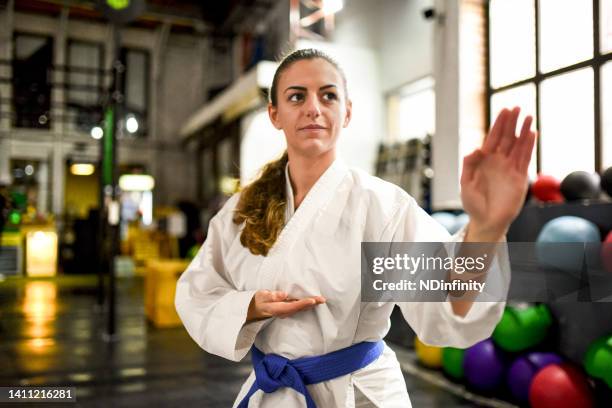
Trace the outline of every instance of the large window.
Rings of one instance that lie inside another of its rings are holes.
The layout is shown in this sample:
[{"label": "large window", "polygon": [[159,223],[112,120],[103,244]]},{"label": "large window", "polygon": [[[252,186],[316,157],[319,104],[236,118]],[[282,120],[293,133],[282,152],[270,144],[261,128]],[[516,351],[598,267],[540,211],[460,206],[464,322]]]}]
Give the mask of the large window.
[{"label": "large window", "polygon": [[68,41],[66,76],[66,106],[68,127],[89,133],[94,126],[98,126],[102,119],[103,87],[103,63],[104,57],[102,44],[79,41]]},{"label": "large window", "polygon": [[139,137],[146,136],[147,131],[149,96],[149,76],[150,64],[149,52],[145,50],[126,48],[121,48],[121,60],[125,67],[123,88],[125,95],[125,127],[128,135]]},{"label": "large window", "polygon": [[51,37],[21,33],[16,33],[14,37],[13,80],[13,104],[15,112],[14,126],[29,128],[50,128],[51,121],[50,113],[51,85],[49,79],[49,73],[52,67],[53,57],[53,41]]},{"label": "large window", "polygon": [[391,141],[396,142],[404,141],[416,138],[422,139],[429,135],[433,135],[435,128],[435,105],[434,82],[432,77],[426,77],[410,83],[402,87],[389,95],[387,99],[388,113],[388,129]]},{"label": "large window", "polygon": [[522,116],[532,114],[540,135],[530,170],[532,178],[537,171],[561,178],[575,170],[600,171],[612,165],[612,101],[610,95],[612,82],[612,0],[490,0],[488,5],[489,61],[489,120],[493,121],[502,108],[518,105],[523,108]]}]

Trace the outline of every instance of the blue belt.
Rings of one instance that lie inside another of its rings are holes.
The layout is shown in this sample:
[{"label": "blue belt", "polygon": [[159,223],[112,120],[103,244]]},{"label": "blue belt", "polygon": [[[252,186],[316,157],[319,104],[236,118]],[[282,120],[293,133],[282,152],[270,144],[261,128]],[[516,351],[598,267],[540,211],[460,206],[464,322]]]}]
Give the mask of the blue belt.
[{"label": "blue belt", "polygon": [[384,344],[381,340],[376,342],[363,342],[320,356],[305,357],[291,360],[276,354],[264,354],[254,346],[250,349],[256,378],[250,389],[238,406],[238,408],[247,408],[251,396],[260,389],[267,393],[271,393],[282,387],[289,387],[304,395],[308,408],[317,408],[305,385],[314,384],[330,380],[351,373],[368,365],[377,359],[383,352]]}]

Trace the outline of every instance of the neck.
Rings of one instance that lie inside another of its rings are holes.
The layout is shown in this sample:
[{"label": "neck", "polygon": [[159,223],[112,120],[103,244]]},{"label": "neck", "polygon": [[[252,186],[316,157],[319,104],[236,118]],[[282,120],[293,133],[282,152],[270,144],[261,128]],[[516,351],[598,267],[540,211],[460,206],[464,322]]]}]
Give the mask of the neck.
[{"label": "neck", "polygon": [[290,180],[294,195],[294,203],[296,209],[299,206],[312,187],[321,176],[329,167],[335,159],[335,151],[332,150],[321,155],[312,157],[306,157],[289,152],[289,166]]}]

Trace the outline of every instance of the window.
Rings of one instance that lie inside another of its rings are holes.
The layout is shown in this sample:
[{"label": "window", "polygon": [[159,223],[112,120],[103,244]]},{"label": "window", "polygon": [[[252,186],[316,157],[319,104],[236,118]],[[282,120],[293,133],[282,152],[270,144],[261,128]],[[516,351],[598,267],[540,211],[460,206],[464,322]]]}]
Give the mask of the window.
[{"label": "window", "polygon": [[392,141],[404,141],[415,138],[422,139],[429,135],[433,135],[435,128],[435,99],[433,78],[427,77],[406,85],[388,97],[388,117],[389,131]]},{"label": "window", "polygon": [[128,136],[141,137],[146,136],[147,132],[149,96],[149,77],[150,63],[149,52],[145,50],[122,48],[120,56],[121,60],[125,67],[125,72],[123,78],[123,88],[125,96],[125,114],[123,119]]},{"label": "window", "polygon": [[89,133],[94,126],[98,126],[102,120],[103,74],[103,48],[102,44],[78,41],[68,41],[66,80],[66,107],[68,128],[78,130]]},{"label": "window", "polygon": [[14,37],[13,76],[13,104],[15,113],[14,126],[17,127],[50,129],[51,124],[50,109],[51,87],[48,74],[52,68],[53,56],[53,39],[49,37],[20,33],[16,33]]},{"label": "window", "polygon": [[575,170],[600,171],[612,165],[612,138],[611,113],[612,70],[610,60],[612,56],[612,1],[605,0],[490,0],[488,4],[489,66],[489,85],[488,89],[490,117],[489,121],[493,121],[502,107],[522,106],[524,115],[531,114],[540,135],[530,170],[532,178],[538,172],[552,175],[560,179]]}]

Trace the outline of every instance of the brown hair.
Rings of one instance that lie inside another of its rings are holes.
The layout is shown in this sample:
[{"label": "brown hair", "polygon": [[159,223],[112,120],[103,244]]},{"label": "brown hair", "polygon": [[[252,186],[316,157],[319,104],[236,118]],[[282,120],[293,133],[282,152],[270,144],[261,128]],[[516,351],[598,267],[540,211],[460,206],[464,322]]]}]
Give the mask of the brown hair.
[{"label": "brown hair", "polygon": [[[286,150],[281,158],[265,165],[258,178],[242,190],[239,201],[236,207],[233,219],[234,224],[245,224],[240,238],[242,245],[249,249],[252,254],[266,256],[278,237],[284,225],[287,201],[285,185],[285,167],[288,161],[288,155]],[[301,60],[308,60],[318,58],[325,60],[335,67],[342,77],[344,90],[347,96],[347,88],[345,75],[340,67],[331,57],[317,49],[301,49],[291,53],[282,59],[274,75],[269,94],[269,103],[276,107],[278,102],[277,93],[278,82],[282,73],[294,63]]]}]

